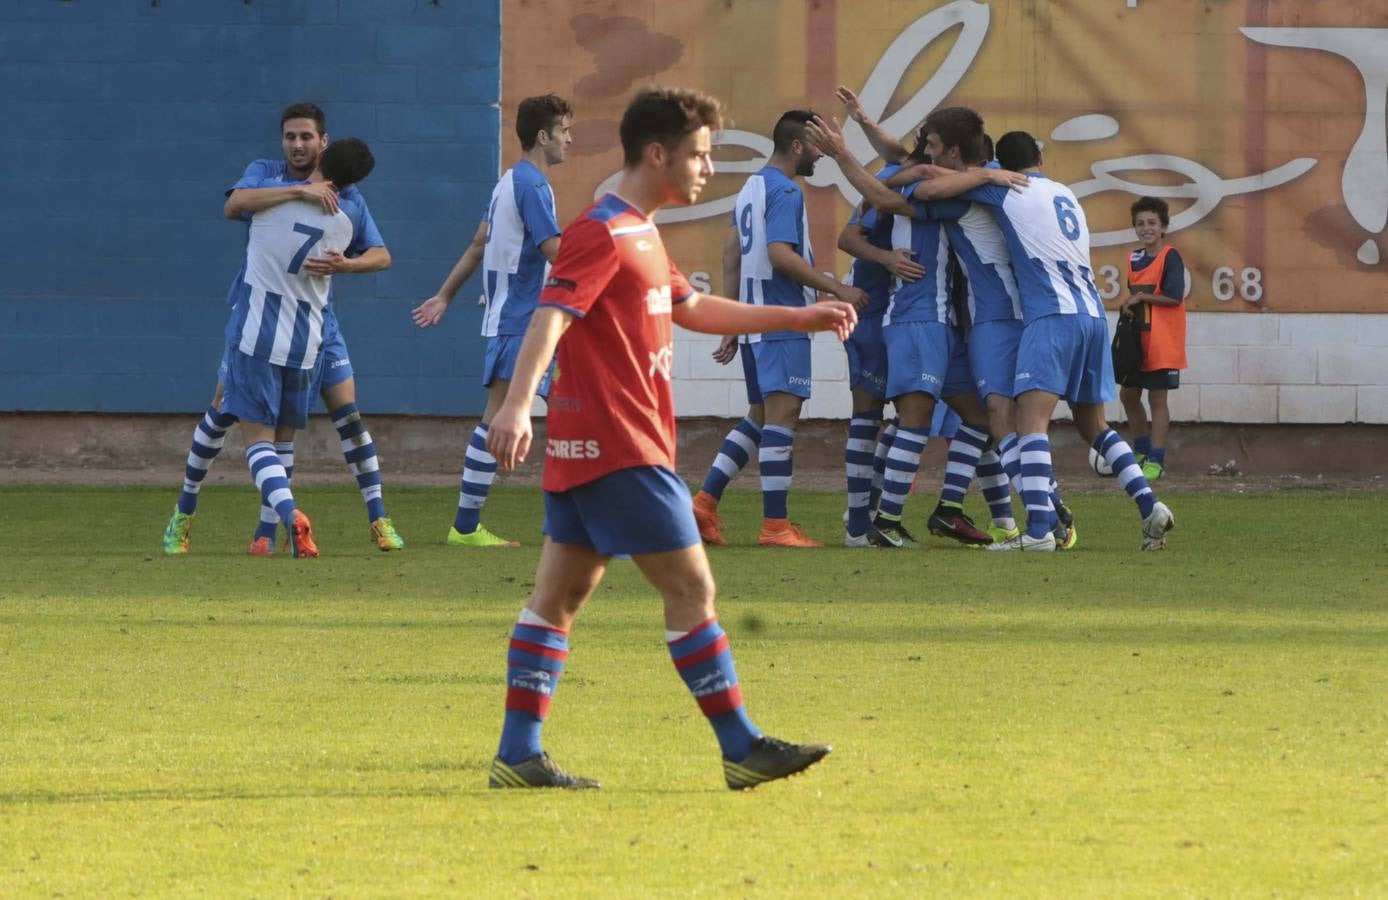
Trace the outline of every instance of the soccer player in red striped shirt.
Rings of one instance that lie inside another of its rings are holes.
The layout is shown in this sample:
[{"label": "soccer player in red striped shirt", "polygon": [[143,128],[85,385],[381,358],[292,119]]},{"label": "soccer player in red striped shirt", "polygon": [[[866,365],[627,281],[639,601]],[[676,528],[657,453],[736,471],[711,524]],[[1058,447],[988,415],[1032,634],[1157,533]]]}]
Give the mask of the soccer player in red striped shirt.
[{"label": "soccer player in red striped shirt", "polygon": [[835,300],[802,307],[755,306],[696,293],[667,256],[652,217],[661,206],[691,204],[712,174],[711,138],[722,122],[721,104],[713,97],[681,89],[650,89],[635,96],[619,125],[625,168],[616,189],[593,202],[562,234],[559,253],[525,337],[506,398],[491,425],[487,447],[504,470],[524,459],[533,438],[528,410],[536,387],[557,347],[558,363],[548,403],[544,475],[546,536],[531,596],[510,640],[505,723],[489,780],[492,787],[596,788],[599,782],[564,772],[541,748],[540,730],[568,652],[568,634],[575,617],[599,583],[612,556],[629,556],[664,599],[666,638],[675,666],[718,736],[727,786],[740,790],[802,771],[828,754],[828,745],[794,745],[760,733],[745,711],[728,640],[718,623],[711,570],[694,520],[688,490],[675,473],[675,421],[671,377],[673,324],[702,333],[729,334],[779,330],[834,331],[843,340],[857,321],[852,306]]}]

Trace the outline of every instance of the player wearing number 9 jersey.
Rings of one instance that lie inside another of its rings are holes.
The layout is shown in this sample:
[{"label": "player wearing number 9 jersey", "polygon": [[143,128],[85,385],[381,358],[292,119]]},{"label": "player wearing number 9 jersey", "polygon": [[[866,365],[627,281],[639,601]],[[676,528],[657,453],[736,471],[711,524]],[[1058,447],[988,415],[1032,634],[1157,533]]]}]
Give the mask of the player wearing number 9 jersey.
[{"label": "player wearing number 9 jersey", "polygon": [[1116,395],[1104,312],[1091,270],[1089,232],[1084,212],[1070,188],[1043,176],[1040,145],[1026,132],[1010,132],[996,142],[997,161],[1004,169],[1027,174],[1029,183],[1019,191],[990,185],[969,190],[961,196],[990,208],[1007,242],[1021,297],[1024,325],[1013,388],[1017,396],[1023,500],[1027,508],[1027,528],[1019,537],[989,548],[1007,550],[1054,550],[1050,485],[1054,475],[1047,431],[1054,408],[1062,397],[1069,403],[1078,432],[1108,461],[1143,518],[1142,550],[1162,549],[1175,520],[1168,508],[1157,500],[1125,440],[1105,422],[1103,404]]}]

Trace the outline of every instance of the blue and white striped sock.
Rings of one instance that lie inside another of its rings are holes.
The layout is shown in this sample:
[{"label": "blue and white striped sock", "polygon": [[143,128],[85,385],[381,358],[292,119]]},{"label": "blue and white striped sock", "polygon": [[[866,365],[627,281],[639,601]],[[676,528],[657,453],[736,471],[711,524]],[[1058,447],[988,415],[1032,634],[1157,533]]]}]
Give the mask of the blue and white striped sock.
[{"label": "blue and white striped sock", "polygon": [[1010,484],[1008,477],[1003,469],[999,455],[994,449],[989,449],[981,456],[977,469],[977,477],[984,497],[989,507],[992,520],[997,527],[1010,530],[1016,527],[1012,506]]},{"label": "blue and white striped sock", "polygon": [[1022,496],[1020,451],[1018,436],[1014,433],[1009,433],[998,442],[998,451],[1004,471],[1008,477],[1014,494],[1018,497]]},{"label": "blue and white striped sock", "polygon": [[915,428],[899,427],[886,458],[886,473],[879,505],[880,514],[887,519],[899,521],[902,515],[906,499],[919,468],[921,457],[928,440],[928,428]]},{"label": "blue and white striped sock", "polygon": [[878,507],[885,480],[886,472],[887,458],[899,428],[899,418],[893,418],[882,430],[878,437],[877,445],[874,451],[872,485],[869,500],[869,514],[875,513]]},{"label": "blue and white striped sock", "polygon": [[386,515],[382,494],[382,483],[375,445],[355,404],[350,403],[330,412],[331,420],[340,438],[340,445],[344,458],[357,482],[367,508],[368,521],[373,521]]},{"label": "blue and white striped sock", "polygon": [[988,444],[988,436],[985,432],[965,424],[960,424],[954,437],[950,442],[944,481],[940,495],[940,503],[962,508],[966,492],[973,479],[980,459]]},{"label": "blue and white striped sock", "polygon": [[1144,476],[1129,446],[1114,429],[1107,429],[1096,438],[1093,446],[1111,466],[1119,483],[1138,506],[1140,513],[1144,519],[1151,514],[1157,499]]},{"label": "blue and white striped sock", "polygon": [[286,473],[273,444],[262,440],[247,447],[246,456],[253,480],[261,494],[264,504],[274,509],[286,527],[291,527],[296,506]]},{"label": "blue and white striped sock", "polygon": [[880,422],[880,415],[873,410],[854,412],[849,424],[849,430],[845,448],[845,464],[848,514],[847,531],[849,535],[860,536],[867,532],[871,517],[870,505],[874,464],[873,451]]},{"label": "blue and white striped sock", "polygon": [[1022,487],[1022,497],[1027,510],[1027,533],[1033,538],[1042,539],[1052,530],[1052,511],[1049,488],[1053,475],[1051,451],[1048,437],[1045,433],[1039,432],[1023,436],[1020,442],[1020,464]]},{"label": "blue and white striped sock", "polygon": [[719,500],[726,487],[749,462],[753,451],[757,449],[762,439],[762,429],[760,425],[745,416],[726,436],[705,478],[702,490]]},{"label": "blue and white striped sock", "polygon": [[177,504],[178,510],[186,515],[192,515],[196,510],[200,488],[209,468],[223,448],[227,430],[238,421],[235,416],[221,412],[214,406],[210,406],[195,429],[185,467],[185,480]]},{"label": "blue and white striped sock", "polygon": [[765,518],[776,519],[787,518],[788,493],[792,482],[794,431],[780,426],[766,426],[763,430],[759,454],[759,465],[763,498],[763,514]]},{"label": "blue and white striped sock", "polygon": [[479,526],[481,509],[485,503],[498,468],[497,460],[486,450],[489,423],[479,423],[472,434],[466,453],[461,480],[459,500],[453,528],[461,534],[471,534]]},{"label": "blue and white striped sock", "polygon": [[[260,508],[259,523],[254,535],[255,538],[265,537],[274,542],[280,519],[277,511],[272,507],[266,504],[263,498]],[[292,486],[292,481],[294,469],[294,445],[293,441],[283,442],[276,441],[273,447],[285,471],[286,482]]]}]

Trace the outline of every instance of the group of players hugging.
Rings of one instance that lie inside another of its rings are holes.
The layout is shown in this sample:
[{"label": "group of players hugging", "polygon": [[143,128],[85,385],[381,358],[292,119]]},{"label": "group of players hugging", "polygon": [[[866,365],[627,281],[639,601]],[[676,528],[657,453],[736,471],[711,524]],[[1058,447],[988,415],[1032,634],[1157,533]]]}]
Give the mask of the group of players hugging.
[{"label": "group of players hugging", "polygon": [[[726,298],[696,292],[667,255],[652,217],[661,207],[692,204],[714,172],[712,138],[725,124],[720,101],[696,91],[656,87],[636,94],[619,125],[624,164],[618,183],[561,230],[548,175],[571,145],[572,107],[555,94],[524,99],[515,116],[522,157],[500,180],[472,240],[437,292],[412,311],[419,328],[437,325],[463,284],[480,268],[484,274],[487,406],[467,446],[450,546],[514,546],[480,524],[482,508],[498,470],[511,470],[531,449],[531,399],[547,396],[544,541],[534,587],[509,642],[504,725],[488,782],[494,788],[597,787],[598,781],[565,773],[540,746],[542,726],[567,658],[569,629],[614,557],[630,558],[662,596],[671,660],[718,736],[727,787],[741,790],[797,773],[830,753],[828,745],[788,743],[761,733],[746,713],[728,639],[718,622],[705,544],[724,544],[717,503],[730,479],[757,453],[764,503],[760,545],[818,547],[787,515],[795,427],[811,384],[810,332],[831,331],[847,348],[854,407],[845,453],[848,481],[845,545],[900,548],[914,542],[901,517],[928,436],[952,432],[944,488],[927,525],[931,532],[999,551],[1047,551],[1075,546],[1076,530],[1053,477],[1047,430],[1059,399],[1069,403],[1075,425],[1139,508],[1143,550],[1162,549],[1175,518],[1155,495],[1130,447],[1103,417],[1115,389],[1103,307],[1092,275],[1085,213],[1068,188],[1043,176],[1039,144],[1025,132],[1009,132],[991,146],[979,115],[963,106],[935,110],[917,130],[911,151],[871,122],[845,88],[838,95],[889,165],[873,176],[848,152],[838,124],[806,110],[790,110],[774,125],[774,153],[738,194],[723,260]],[[391,258],[357,186],[375,166],[369,147],[353,138],[329,142],[323,111],[301,102],[281,114],[282,160],[256,160],[227,194],[225,215],[250,225],[245,261],[228,298],[232,307],[214,401],[195,430],[180,500],[163,536],[167,554],[186,553],[199,489],[231,426],[240,421],[263,512],[248,552],[270,556],[279,523],[296,558],[318,556],[311,525],[292,494],[293,437],[321,392],[367,506],[371,538],[382,551],[405,546],[384,509],[374,443],[355,404],[353,372],[331,303],[332,275],[383,269]],[[741,359],[750,403],[694,497],[675,473],[675,415],[671,374],[673,327],[724,336],[716,360]],[[851,285],[817,272],[800,185],[823,155],[832,158],[864,198],[838,245],[856,258]],[[993,521],[982,531],[963,512],[964,493],[976,475],[983,484]],[[1021,524],[1011,517],[1014,490],[1027,510]],[[1162,286],[1159,268],[1136,279]],[[897,417],[883,426],[887,400]]]}]

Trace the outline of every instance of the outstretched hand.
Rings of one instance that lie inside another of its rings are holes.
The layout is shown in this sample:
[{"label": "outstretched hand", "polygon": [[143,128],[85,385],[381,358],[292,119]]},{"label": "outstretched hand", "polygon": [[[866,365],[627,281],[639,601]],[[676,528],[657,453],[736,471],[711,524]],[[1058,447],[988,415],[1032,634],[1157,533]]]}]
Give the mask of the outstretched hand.
[{"label": "outstretched hand", "polygon": [[835,92],[836,98],[844,105],[846,114],[852,120],[861,124],[867,119],[857,95],[846,86],[840,85]]},{"label": "outstretched hand", "polygon": [[836,300],[818,302],[800,309],[801,316],[795,330],[807,332],[832,331],[840,341],[847,340],[858,320],[856,312],[851,304]]},{"label": "outstretched hand", "polygon": [[716,350],[711,354],[714,361],[721,365],[725,365],[731,362],[739,354],[738,340],[738,336],[734,335],[724,336]]},{"label": "outstretched hand", "polygon": [[925,276],[925,268],[914,259],[915,252],[909,248],[899,247],[889,252],[887,261],[883,263],[884,267],[897,278],[905,282],[915,282]]},{"label": "outstretched hand", "polygon": [[431,297],[412,310],[412,318],[415,325],[421,328],[428,328],[438,324],[448,307],[449,301],[438,295]]},{"label": "outstretched hand", "polygon": [[831,158],[838,160],[847,155],[847,149],[842,132],[836,119],[831,119],[826,122],[823,118],[816,116],[805,125],[805,135],[812,144],[823,153]]}]

